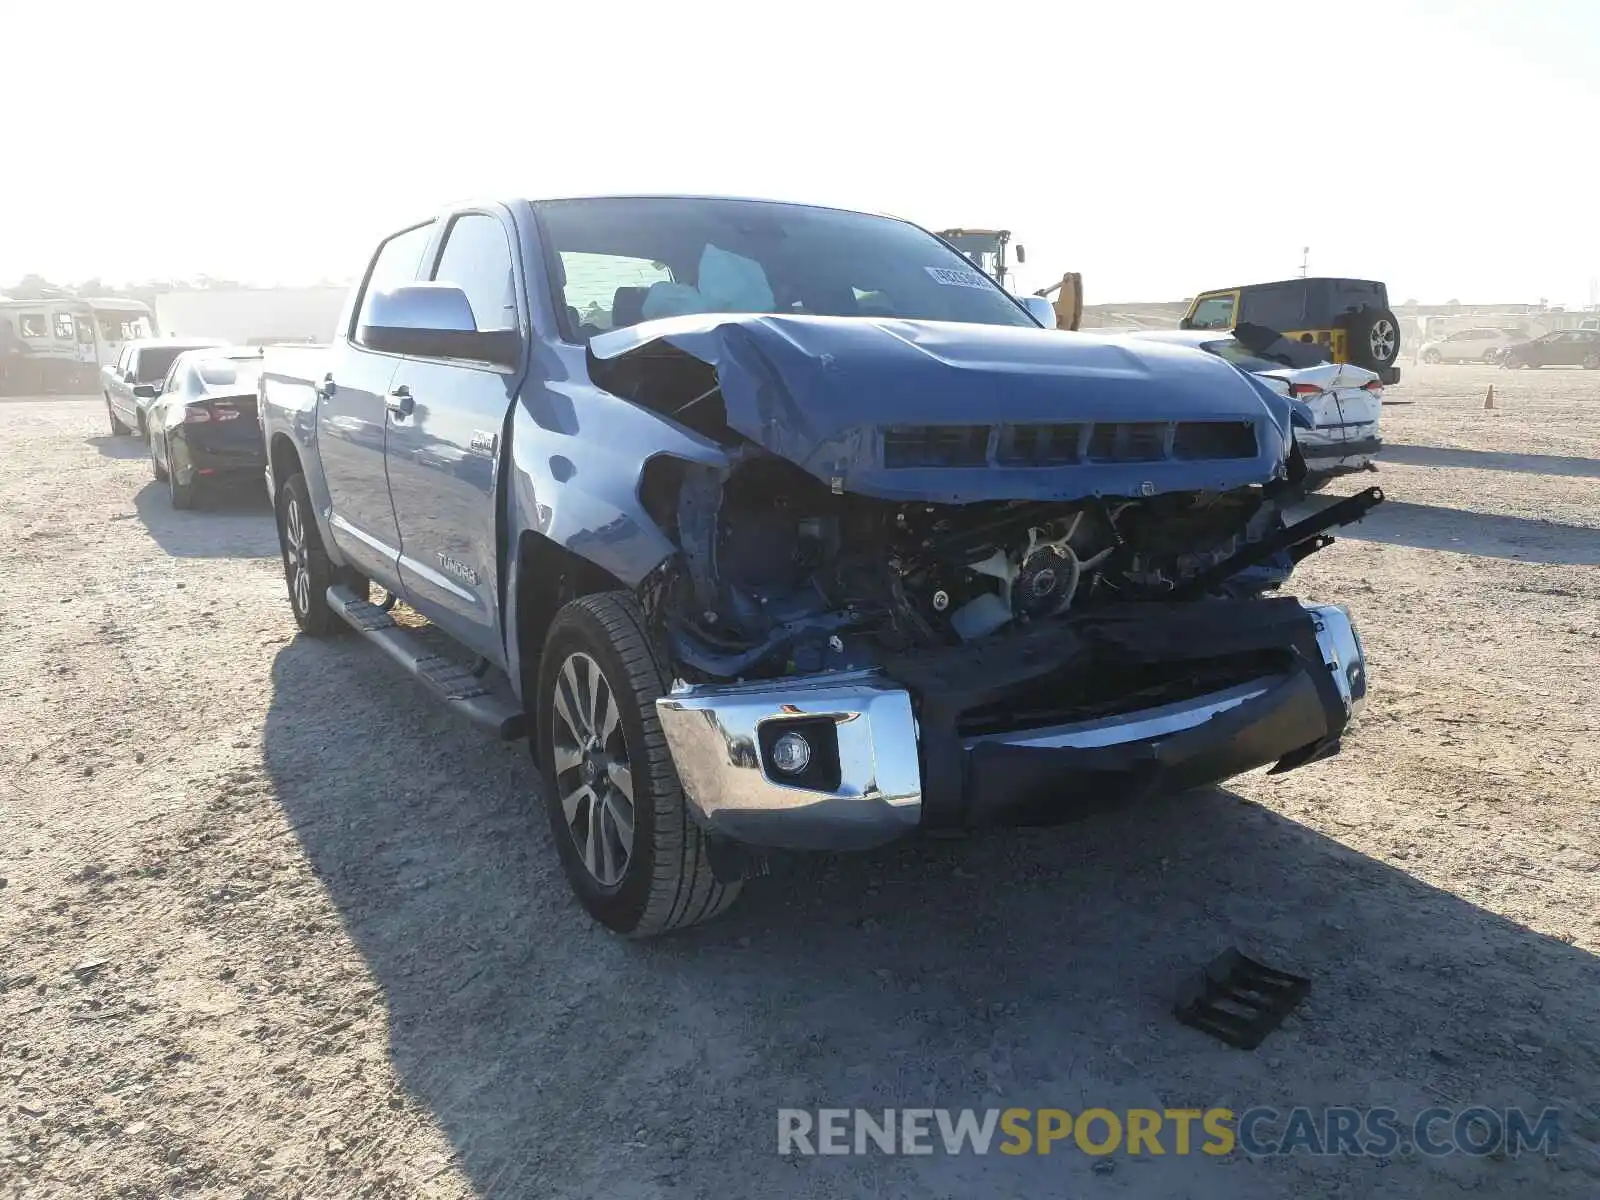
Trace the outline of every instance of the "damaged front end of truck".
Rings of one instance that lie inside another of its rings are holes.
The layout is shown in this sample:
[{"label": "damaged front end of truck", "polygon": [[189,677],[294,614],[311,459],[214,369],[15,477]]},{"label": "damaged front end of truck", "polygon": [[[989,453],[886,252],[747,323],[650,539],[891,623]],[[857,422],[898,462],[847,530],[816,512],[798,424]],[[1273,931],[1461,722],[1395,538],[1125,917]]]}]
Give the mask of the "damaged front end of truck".
[{"label": "damaged front end of truck", "polygon": [[641,596],[679,683],[656,706],[692,811],[707,829],[756,846],[848,849],[881,843],[917,828],[1053,823],[1142,795],[1208,784],[1262,764],[1285,770],[1332,753],[1366,693],[1361,647],[1347,612],[1277,595],[1296,562],[1382,498],[1375,489],[1296,523],[1288,511],[1304,498],[1287,402],[1225,362],[1192,350],[1025,329],[883,319],[700,315],[652,321],[592,338],[588,366],[594,384],[716,443],[718,463],[655,455],[641,470],[639,502],[676,550],[648,577]]}]

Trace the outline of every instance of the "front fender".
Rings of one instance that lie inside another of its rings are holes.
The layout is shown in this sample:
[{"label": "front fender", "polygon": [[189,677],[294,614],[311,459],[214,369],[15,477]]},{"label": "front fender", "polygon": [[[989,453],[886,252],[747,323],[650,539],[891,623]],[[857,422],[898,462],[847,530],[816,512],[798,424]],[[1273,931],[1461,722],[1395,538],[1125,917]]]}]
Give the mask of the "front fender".
[{"label": "front fender", "polygon": [[588,384],[542,389],[532,401],[522,397],[513,409],[505,491],[507,506],[505,554],[507,669],[513,681],[519,680],[523,650],[517,643],[521,545],[525,533],[534,532],[600,568],[626,586],[634,589],[678,549],[644,508],[640,498],[640,478],[648,460],[664,455],[723,469],[729,465],[727,453],[715,443]]}]

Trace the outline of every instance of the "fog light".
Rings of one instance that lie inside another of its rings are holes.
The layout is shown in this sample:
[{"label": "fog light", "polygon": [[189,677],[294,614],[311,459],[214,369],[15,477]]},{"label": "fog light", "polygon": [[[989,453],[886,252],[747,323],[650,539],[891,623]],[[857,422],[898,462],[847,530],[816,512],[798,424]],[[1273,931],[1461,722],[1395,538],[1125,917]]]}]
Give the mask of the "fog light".
[{"label": "fog light", "polygon": [[787,774],[797,774],[804,771],[810,762],[812,754],[811,745],[801,733],[787,732],[778,737],[773,744],[771,755],[774,766],[780,771]]}]

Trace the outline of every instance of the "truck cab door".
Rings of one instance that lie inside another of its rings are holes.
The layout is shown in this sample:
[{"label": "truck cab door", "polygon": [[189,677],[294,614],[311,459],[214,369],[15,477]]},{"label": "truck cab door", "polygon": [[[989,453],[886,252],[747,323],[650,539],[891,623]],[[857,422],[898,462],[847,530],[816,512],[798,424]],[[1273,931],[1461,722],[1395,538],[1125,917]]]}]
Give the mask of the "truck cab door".
[{"label": "truck cab door", "polygon": [[[518,371],[490,364],[452,359],[403,359],[391,382],[387,450],[389,485],[401,538],[400,574],[403,593],[411,605],[455,639],[490,660],[501,664],[504,656],[499,606],[497,492],[504,423],[516,393]],[[512,229],[500,215],[472,210],[452,217],[431,279],[459,286],[468,298],[478,330],[525,330],[514,266]]]},{"label": "truck cab door", "polygon": [[347,328],[341,330],[327,359],[323,377],[312,381],[316,393],[318,448],[330,499],[329,530],[339,553],[357,569],[386,587],[398,589],[399,530],[390,497],[385,458],[390,384],[401,359],[361,345],[359,332],[370,297],[377,290],[415,281],[434,229],[432,222],[394,234],[378,246]]}]

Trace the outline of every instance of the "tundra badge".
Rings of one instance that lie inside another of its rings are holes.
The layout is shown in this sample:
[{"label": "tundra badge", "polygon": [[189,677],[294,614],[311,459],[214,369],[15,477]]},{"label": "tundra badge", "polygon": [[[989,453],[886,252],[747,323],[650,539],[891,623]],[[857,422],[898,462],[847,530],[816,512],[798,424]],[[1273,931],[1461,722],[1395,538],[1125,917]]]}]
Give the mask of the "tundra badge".
[{"label": "tundra badge", "polygon": [[441,568],[447,573],[475,586],[479,583],[479,577],[476,571],[465,563],[440,551],[437,556]]}]

